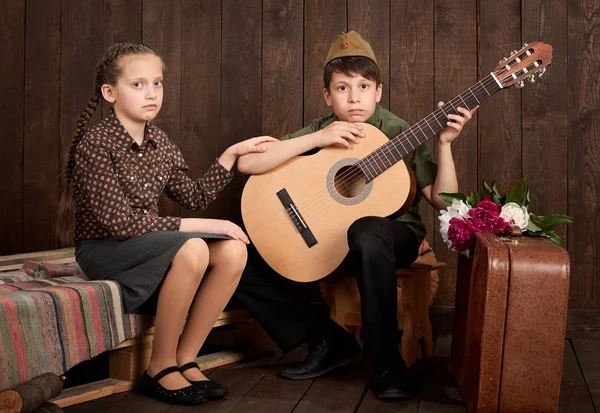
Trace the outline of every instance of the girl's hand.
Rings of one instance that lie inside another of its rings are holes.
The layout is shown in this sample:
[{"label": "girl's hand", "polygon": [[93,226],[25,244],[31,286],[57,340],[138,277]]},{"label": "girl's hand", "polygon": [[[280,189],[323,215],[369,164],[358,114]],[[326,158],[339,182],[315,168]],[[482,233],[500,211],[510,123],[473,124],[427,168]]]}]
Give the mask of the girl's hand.
[{"label": "girl's hand", "polygon": [[227,148],[219,158],[219,163],[228,170],[231,170],[234,164],[239,157],[250,153],[261,153],[267,150],[266,146],[260,145],[269,142],[278,142],[278,140],[269,136],[259,136],[242,141]]},{"label": "girl's hand", "polygon": [[365,136],[362,131],[362,127],[351,122],[340,121],[336,121],[316,133],[318,137],[317,144],[318,147],[325,147],[333,145],[341,145],[350,148],[351,143],[357,144],[359,143],[359,139]]},{"label": "girl's hand", "polygon": [[185,232],[203,232],[226,235],[234,239],[240,240],[246,244],[250,243],[249,238],[239,226],[232,222],[226,220],[197,218],[182,218],[181,222],[180,231]]},{"label": "girl's hand", "polygon": [[[448,116],[449,121],[447,123],[447,127],[440,132],[439,139],[440,144],[449,144],[453,142],[458,136],[461,132],[465,124],[471,119],[473,114],[475,113],[479,106],[470,111],[461,107],[457,107],[456,110],[463,115],[462,116],[458,115],[450,114]],[[439,102],[437,107],[440,107],[445,103]]]},{"label": "girl's hand", "polygon": [[278,142],[278,139],[268,136],[260,136],[245,140],[233,145],[227,150],[237,157],[242,156],[249,153],[261,152],[265,152],[267,150],[266,146],[262,146],[260,145],[266,142]]}]

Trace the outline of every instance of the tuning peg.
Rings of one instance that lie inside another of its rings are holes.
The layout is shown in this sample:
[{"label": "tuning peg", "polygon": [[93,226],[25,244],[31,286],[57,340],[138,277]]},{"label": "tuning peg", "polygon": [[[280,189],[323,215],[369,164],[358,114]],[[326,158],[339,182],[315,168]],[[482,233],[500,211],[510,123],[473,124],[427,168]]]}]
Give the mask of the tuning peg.
[{"label": "tuning peg", "polygon": [[524,86],[524,82],[525,81],[521,80],[517,82],[516,82],[515,86],[518,88],[523,88]]},{"label": "tuning peg", "polygon": [[528,45],[528,43],[523,43],[523,48],[527,47]]},{"label": "tuning peg", "polygon": [[503,57],[503,59],[499,61],[499,64],[502,64],[508,60],[508,59],[507,57]]},{"label": "tuning peg", "polygon": [[518,53],[518,50],[514,50],[511,52],[511,56],[512,56]]},{"label": "tuning peg", "polygon": [[538,77],[540,78],[545,74],[546,70],[545,66],[544,68],[540,69],[540,71],[538,73]]},{"label": "tuning peg", "polygon": [[535,84],[535,75],[530,75],[532,76],[528,76],[527,79],[529,82],[533,84],[534,82]]}]

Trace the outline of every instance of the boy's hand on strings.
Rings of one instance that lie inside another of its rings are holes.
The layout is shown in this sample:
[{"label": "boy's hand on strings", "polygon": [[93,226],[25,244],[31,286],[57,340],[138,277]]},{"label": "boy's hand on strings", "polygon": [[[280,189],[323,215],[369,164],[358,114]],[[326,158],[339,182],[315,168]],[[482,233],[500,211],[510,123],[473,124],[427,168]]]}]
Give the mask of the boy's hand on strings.
[{"label": "boy's hand on strings", "polygon": [[263,143],[276,142],[279,140],[269,136],[260,136],[258,137],[250,138],[233,145],[226,149],[219,159],[219,163],[224,167],[230,171],[233,165],[239,157],[251,153],[260,153],[264,152],[268,149]]},{"label": "boy's hand on strings", "polygon": [[234,239],[240,240],[246,244],[250,243],[249,238],[240,227],[231,221],[216,219],[192,218],[182,218],[180,228],[179,230],[183,232],[201,232],[226,235]]},{"label": "boy's hand on strings", "polygon": [[[448,114],[447,116],[449,120],[447,123],[447,127],[443,129],[440,133],[439,138],[439,142],[443,144],[449,144],[453,142],[458,136],[461,132],[465,124],[471,119],[473,115],[480,106],[476,106],[476,107],[469,111],[470,110],[460,107],[455,108],[461,115],[452,114]],[[444,102],[438,102],[438,108],[443,106]]]},{"label": "boy's hand on strings", "polygon": [[340,145],[349,148],[351,147],[351,143],[357,144],[359,143],[359,139],[365,136],[360,125],[350,122],[340,121],[336,121],[319,131],[315,133],[317,139],[317,147],[325,147],[333,145]]}]

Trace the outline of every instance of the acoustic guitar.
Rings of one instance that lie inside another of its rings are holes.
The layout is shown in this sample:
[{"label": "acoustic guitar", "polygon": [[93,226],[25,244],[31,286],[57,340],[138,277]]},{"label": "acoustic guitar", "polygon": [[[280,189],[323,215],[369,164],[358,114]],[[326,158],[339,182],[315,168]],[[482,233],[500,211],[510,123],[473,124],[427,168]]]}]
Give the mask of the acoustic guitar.
[{"label": "acoustic guitar", "polygon": [[365,216],[390,216],[411,206],[414,195],[414,186],[410,168],[403,161],[409,153],[445,128],[449,114],[457,114],[456,107],[472,109],[500,90],[515,85],[522,87],[526,79],[532,83],[545,72],[552,59],[552,47],[539,41],[525,45],[500,62],[494,71],[391,140],[375,127],[361,122],[365,137],[350,149],[343,147],[327,147],[312,155],[295,157],[268,172],[250,177],[244,187],[241,202],[242,217],[249,236],[263,258],[279,274],[294,281],[305,282],[318,280],[328,275],[341,263],[348,251],[347,230],[354,221]]}]

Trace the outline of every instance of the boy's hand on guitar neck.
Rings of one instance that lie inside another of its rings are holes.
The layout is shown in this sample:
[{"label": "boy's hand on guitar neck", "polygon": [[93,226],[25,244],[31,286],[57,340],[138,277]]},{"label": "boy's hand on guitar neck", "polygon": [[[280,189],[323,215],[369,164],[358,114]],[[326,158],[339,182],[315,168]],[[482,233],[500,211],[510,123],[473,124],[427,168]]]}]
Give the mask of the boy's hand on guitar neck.
[{"label": "boy's hand on guitar neck", "polygon": [[[458,136],[461,132],[465,124],[471,119],[473,115],[480,106],[476,106],[473,110],[470,111],[466,109],[461,107],[457,107],[456,109],[461,115],[449,114],[448,117],[449,120],[446,128],[441,131],[439,135],[439,144],[451,144]],[[438,108],[442,106],[445,103],[440,101],[438,104]]]},{"label": "boy's hand on guitar neck", "polygon": [[359,139],[365,136],[362,131],[362,127],[354,123],[342,121],[336,121],[314,134],[317,139],[317,147],[325,147],[335,145],[341,145],[350,148],[351,143],[357,144],[359,143]]}]

